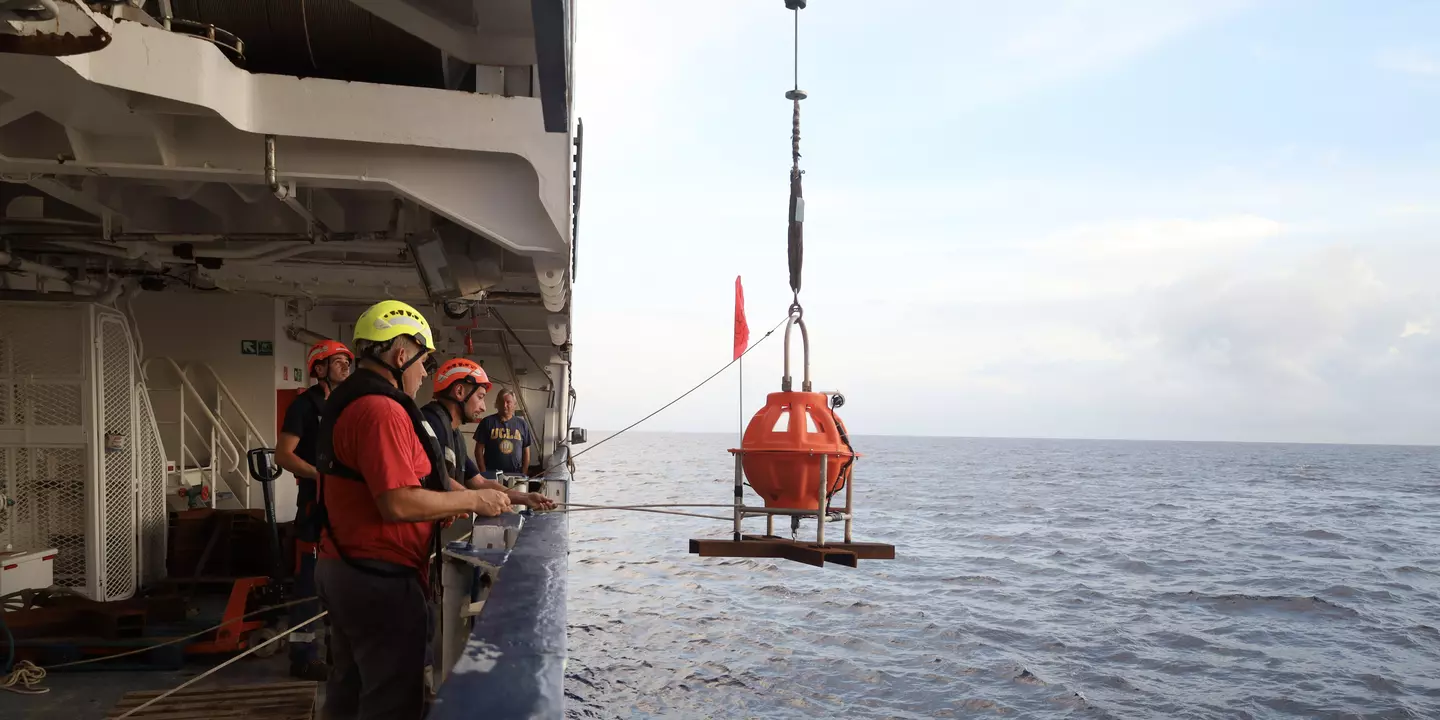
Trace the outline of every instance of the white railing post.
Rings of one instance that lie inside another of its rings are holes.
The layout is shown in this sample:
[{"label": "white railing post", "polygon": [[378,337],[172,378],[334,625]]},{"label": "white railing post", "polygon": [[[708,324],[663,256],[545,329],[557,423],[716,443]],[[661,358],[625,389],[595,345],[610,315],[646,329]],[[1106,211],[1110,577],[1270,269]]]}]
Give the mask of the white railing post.
[{"label": "white railing post", "polygon": [[[186,396],[199,406],[200,412],[211,422],[209,470],[210,504],[214,508],[218,500],[218,492],[222,476],[226,488],[235,493],[230,475],[238,476],[242,488],[236,495],[248,509],[251,501],[251,485],[245,462],[245,454],[253,445],[266,443],[265,438],[228,387],[213,369],[204,363],[191,363],[183,368],[171,358],[156,357],[146,360],[142,367],[143,373],[150,363],[158,361],[169,367],[179,380],[180,412],[180,472],[183,480],[188,441],[186,424],[196,436],[202,435],[186,412]],[[193,367],[208,372],[215,384],[213,405],[202,395],[191,381],[189,373]],[[245,430],[242,437],[223,417],[227,401],[235,411]],[[193,453],[189,453],[192,461],[198,466],[198,462]],[[206,473],[202,470],[201,475],[203,485]],[[229,469],[222,473],[222,467],[227,465]]]},{"label": "white railing post", "polygon": [[[246,449],[254,447],[254,443],[262,440],[259,438],[252,438],[249,432],[247,430],[246,443]],[[251,483],[247,481],[245,484],[246,492],[246,508],[250,507],[251,498],[250,491]],[[248,473],[248,457],[245,466],[245,472]]]},{"label": "white railing post", "polygon": [[180,451],[178,459],[179,467],[177,468],[182,486],[185,481],[185,455],[187,451],[185,426],[187,417],[185,411],[185,393],[182,385],[177,394],[179,401],[177,424],[179,428],[179,443]]},{"label": "white railing post", "polygon": [[212,478],[211,480],[212,484],[210,496],[210,506],[213,510],[218,504],[218,486],[214,481],[214,471],[217,461],[217,437],[218,429],[212,424],[210,435],[209,462]]}]

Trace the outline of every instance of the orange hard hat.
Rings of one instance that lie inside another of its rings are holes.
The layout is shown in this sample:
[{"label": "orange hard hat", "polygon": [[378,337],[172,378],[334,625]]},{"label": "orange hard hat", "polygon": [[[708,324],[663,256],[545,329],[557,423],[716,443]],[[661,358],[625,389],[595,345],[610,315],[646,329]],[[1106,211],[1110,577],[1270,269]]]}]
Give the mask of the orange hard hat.
[{"label": "orange hard hat", "polygon": [[327,361],[332,357],[343,355],[353,361],[353,354],[346,345],[338,341],[326,339],[312,345],[307,354],[307,367],[313,376],[315,364]]},{"label": "orange hard hat", "polygon": [[437,396],[441,395],[457,382],[467,382],[475,384],[488,391],[492,385],[487,375],[481,366],[470,360],[463,358],[454,358],[442,364],[436,372],[432,387],[432,393]]}]

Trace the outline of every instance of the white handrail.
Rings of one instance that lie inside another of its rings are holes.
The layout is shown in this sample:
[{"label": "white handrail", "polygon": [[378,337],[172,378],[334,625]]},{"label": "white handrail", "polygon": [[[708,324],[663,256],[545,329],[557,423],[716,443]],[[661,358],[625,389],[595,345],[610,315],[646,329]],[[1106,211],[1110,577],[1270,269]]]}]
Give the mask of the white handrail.
[{"label": "white handrail", "polygon": [[[187,375],[194,369],[204,370],[213,381],[217,392],[217,429],[226,434],[232,447],[237,449],[232,456],[235,460],[230,473],[223,476],[227,485],[234,489],[231,480],[232,474],[240,477],[243,483],[245,507],[250,507],[251,482],[245,457],[252,444],[268,445],[267,441],[228,386],[213,368],[206,363],[196,361],[186,364],[184,371]],[[230,407],[237,413],[246,431],[243,440],[224,416],[222,401],[228,402]]]},{"label": "white handrail", "polygon": [[[173,359],[166,357],[156,357],[146,360],[142,365],[142,372],[148,378],[147,368],[152,363],[158,361],[172,369],[180,381],[182,388],[196,400],[205,417],[212,423],[212,427],[220,428],[220,420],[213,414],[205,403],[203,397],[190,381],[184,370]],[[226,437],[225,442],[229,444],[230,456],[238,459],[241,455],[238,445],[238,439]],[[191,428],[195,430],[197,435],[201,434],[192,421]]]},{"label": "white handrail", "polygon": [[[198,437],[203,435],[196,424],[186,414],[182,419]],[[189,454],[191,460],[195,466],[200,467],[200,462],[193,452],[187,447],[182,447],[183,452]],[[223,448],[229,452],[231,457],[235,457],[234,449],[228,445]],[[217,462],[213,456],[209,462],[213,465]],[[217,454],[212,451],[212,455]]]},{"label": "white handrail", "polygon": [[[248,437],[243,441],[234,431],[223,417],[223,415],[217,415],[220,419],[217,429],[228,438],[234,444],[244,448],[249,448]],[[231,469],[237,472],[242,472],[241,457],[237,454],[232,454],[233,461],[231,465]]]},{"label": "white handrail", "polygon": [[239,415],[249,433],[256,439],[265,442],[265,436],[255,425],[244,410],[241,404],[214,370],[208,364],[201,362],[187,363],[184,373],[188,373],[191,368],[197,368],[205,370],[215,382],[217,390],[228,400]]},{"label": "white handrail", "polygon": [[[190,362],[183,366],[167,356],[147,359],[140,367],[144,375],[150,363],[158,361],[175,373],[180,381],[182,391],[192,397],[212,426],[212,443],[210,463],[212,478],[211,485],[216,485],[216,472],[232,491],[237,490],[231,481],[237,475],[243,483],[244,506],[249,507],[251,483],[245,457],[252,443],[266,444],[265,437],[251,419],[233,393],[212,367],[202,362]],[[217,392],[216,407],[213,411],[192,381],[191,371],[196,369],[205,371],[213,381]],[[224,416],[223,402],[227,401],[238,415],[246,431],[243,439]],[[182,430],[187,424],[197,437],[203,435],[181,406]],[[188,447],[181,447],[182,466],[185,454],[195,457]],[[217,487],[212,487],[212,505],[216,500]]]}]

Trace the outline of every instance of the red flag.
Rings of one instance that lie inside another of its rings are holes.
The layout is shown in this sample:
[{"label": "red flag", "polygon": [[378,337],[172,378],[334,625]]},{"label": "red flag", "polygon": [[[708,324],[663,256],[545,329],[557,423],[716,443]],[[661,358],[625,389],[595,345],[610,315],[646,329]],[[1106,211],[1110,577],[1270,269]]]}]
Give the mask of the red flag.
[{"label": "red flag", "polygon": [[734,348],[732,360],[739,359],[749,346],[749,330],[745,315],[743,290],[740,276],[737,276],[735,284]]}]

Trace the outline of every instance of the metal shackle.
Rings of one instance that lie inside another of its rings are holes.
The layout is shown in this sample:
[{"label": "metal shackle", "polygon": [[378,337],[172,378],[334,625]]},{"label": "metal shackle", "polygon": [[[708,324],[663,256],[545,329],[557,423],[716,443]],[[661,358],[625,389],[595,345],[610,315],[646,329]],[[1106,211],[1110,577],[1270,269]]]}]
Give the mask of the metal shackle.
[{"label": "metal shackle", "polygon": [[802,391],[811,393],[812,387],[810,375],[810,349],[807,329],[800,313],[792,313],[786,324],[784,339],[784,375],[782,379],[782,392],[791,392],[793,385],[790,367],[790,343],[792,326],[798,324],[800,329],[804,358]]}]

